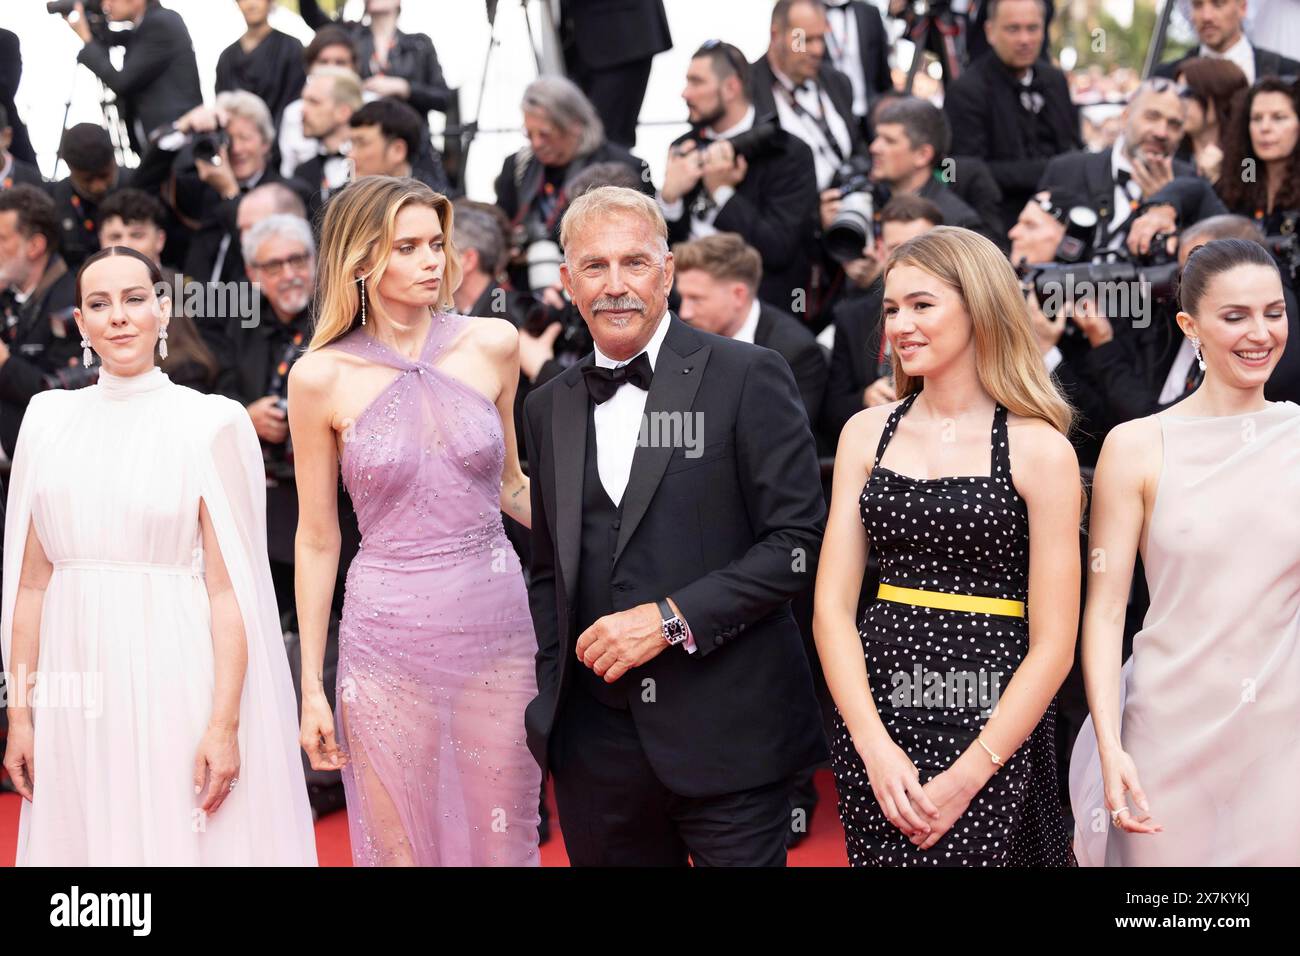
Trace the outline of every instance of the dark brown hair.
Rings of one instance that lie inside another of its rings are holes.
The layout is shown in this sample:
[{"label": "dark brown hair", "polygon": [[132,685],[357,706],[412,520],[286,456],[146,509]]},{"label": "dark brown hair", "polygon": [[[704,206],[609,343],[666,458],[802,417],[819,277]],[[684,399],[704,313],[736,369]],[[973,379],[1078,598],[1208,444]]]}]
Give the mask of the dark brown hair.
[{"label": "dark brown hair", "polygon": [[75,304],[79,309],[82,304],[82,282],[84,274],[91,265],[103,259],[115,256],[123,256],[136,259],[145,265],[149,273],[150,283],[156,294],[158,287],[164,283],[159,266],[151,259],[134,249],[123,246],[111,246],[99,250],[88,257],[77,271],[75,282]]},{"label": "dark brown hair", "polygon": [[1229,126],[1233,99],[1236,94],[1249,86],[1246,76],[1234,62],[1222,58],[1194,57],[1183,63],[1178,72],[1188,91],[1204,108],[1213,104],[1216,121],[1222,131]]},{"label": "dark brown hair", "polygon": [[900,192],[891,197],[881,211],[881,222],[910,222],[918,220],[926,220],[937,226],[945,224],[942,212],[935,203],[918,195]]},{"label": "dark brown hair", "polygon": [[1181,310],[1194,315],[1211,281],[1220,274],[1242,265],[1257,265],[1267,267],[1277,271],[1277,265],[1265,247],[1257,241],[1235,238],[1224,238],[1209,241],[1192,252],[1183,268],[1179,282],[1179,302]]},{"label": "dark brown hair", "polygon": [[[1264,77],[1246,90],[1239,90],[1232,100],[1230,122],[1221,128],[1221,143],[1224,154],[1222,173],[1215,187],[1224,203],[1233,212],[1251,216],[1256,210],[1268,211],[1268,177],[1263,169],[1256,169],[1253,182],[1245,182],[1242,175],[1244,161],[1248,159],[1258,164],[1259,160],[1250,136],[1250,116],[1255,98],[1262,93],[1280,93],[1287,97],[1293,110],[1300,116],[1300,102],[1297,98],[1296,87],[1275,77]],[[1295,148],[1288,159],[1288,170],[1274,203],[1276,209],[1300,209],[1300,148]]]}]

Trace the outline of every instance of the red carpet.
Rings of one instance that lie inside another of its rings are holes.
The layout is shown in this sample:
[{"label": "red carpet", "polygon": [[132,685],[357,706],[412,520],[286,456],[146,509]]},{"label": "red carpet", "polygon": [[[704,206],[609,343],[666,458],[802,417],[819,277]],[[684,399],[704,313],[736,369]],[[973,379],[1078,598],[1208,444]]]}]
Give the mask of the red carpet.
[{"label": "red carpet", "polygon": [[[833,781],[830,772],[823,770],[816,775],[820,801],[812,820],[811,832],[801,845],[790,854],[790,866],[847,866],[847,861],[842,830],[838,819]],[[339,811],[321,819],[315,824],[319,863],[323,866],[351,866],[351,860],[346,813]],[[0,794],[0,865],[11,866],[15,856],[18,819],[21,798],[11,793]],[[542,848],[543,866],[563,867],[569,863],[558,831],[552,795],[548,794],[552,824],[552,837]]]}]

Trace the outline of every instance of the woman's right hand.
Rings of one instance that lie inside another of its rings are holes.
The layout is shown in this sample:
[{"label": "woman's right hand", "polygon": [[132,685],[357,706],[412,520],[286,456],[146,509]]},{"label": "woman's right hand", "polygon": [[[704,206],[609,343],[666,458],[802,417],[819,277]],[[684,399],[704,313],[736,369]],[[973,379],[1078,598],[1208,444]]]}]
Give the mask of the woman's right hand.
[{"label": "woman's right hand", "polygon": [[17,792],[30,802],[33,798],[34,780],[34,742],[33,727],[30,720],[11,720],[8,728],[5,755],[3,763]]},{"label": "woman's right hand", "polygon": [[327,700],[323,694],[303,698],[300,744],[309,757],[312,770],[340,770],[348,761],[347,755],[336,744],[333,714]]},{"label": "woman's right hand", "polygon": [[[1164,828],[1153,820],[1147,798],[1141,786],[1135,764],[1130,756],[1124,750],[1114,750],[1100,755],[1106,806],[1116,827],[1132,833],[1156,833]],[[1129,792],[1142,815],[1138,816],[1130,809],[1126,796]],[[1121,810],[1118,816],[1114,817],[1115,810]]]},{"label": "woman's right hand", "polygon": [[868,779],[876,799],[889,822],[909,837],[930,832],[932,820],[939,816],[939,811],[924,790],[919,778],[919,772],[905,751],[891,740],[878,745],[858,748],[868,775]]}]

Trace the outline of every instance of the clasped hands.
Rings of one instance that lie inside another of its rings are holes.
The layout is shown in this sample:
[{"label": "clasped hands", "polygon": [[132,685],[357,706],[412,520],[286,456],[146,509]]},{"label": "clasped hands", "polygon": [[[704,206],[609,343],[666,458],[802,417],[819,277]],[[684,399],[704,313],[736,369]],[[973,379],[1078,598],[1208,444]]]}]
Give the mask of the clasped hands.
[{"label": "clasped hands", "polygon": [[859,748],[875,798],[889,822],[903,832],[919,850],[928,850],[945,836],[989,778],[964,754],[949,767],[923,785],[919,781],[919,772],[905,751],[890,739],[871,747]]},{"label": "clasped hands", "polygon": [[[670,646],[664,638],[662,627],[663,619],[655,603],[644,603],[623,611],[601,617],[579,635],[576,646],[576,654],[579,661],[608,683],[613,683],[631,669],[645,664]],[[681,614],[674,604],[674,612]]]}]

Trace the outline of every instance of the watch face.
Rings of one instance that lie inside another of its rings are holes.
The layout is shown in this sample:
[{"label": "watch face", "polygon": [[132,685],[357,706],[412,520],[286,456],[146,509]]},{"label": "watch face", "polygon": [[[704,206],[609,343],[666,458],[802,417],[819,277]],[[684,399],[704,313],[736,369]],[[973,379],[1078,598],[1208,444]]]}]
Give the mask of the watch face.
[{"label": "watch face", "polygon": [[662,628],[665,639],[670,643],[674,644],[679,643],[685,640],[685,626],[680,620],[674,619],[663,622]]}]

